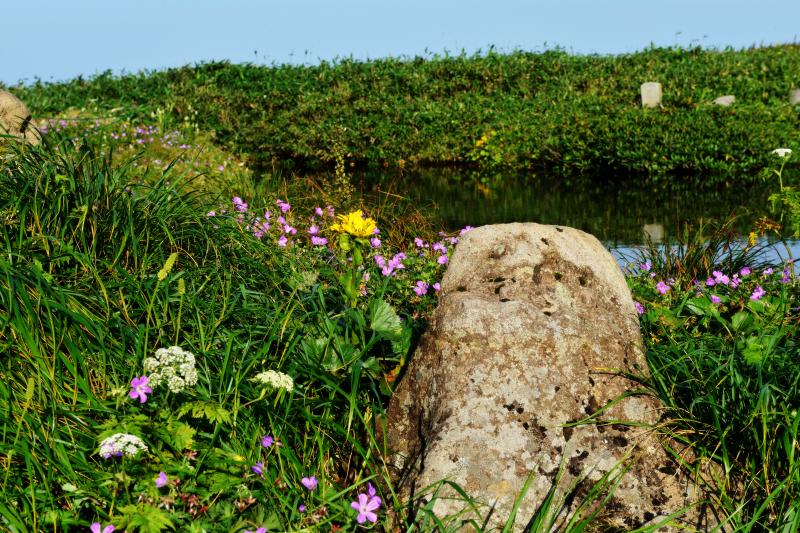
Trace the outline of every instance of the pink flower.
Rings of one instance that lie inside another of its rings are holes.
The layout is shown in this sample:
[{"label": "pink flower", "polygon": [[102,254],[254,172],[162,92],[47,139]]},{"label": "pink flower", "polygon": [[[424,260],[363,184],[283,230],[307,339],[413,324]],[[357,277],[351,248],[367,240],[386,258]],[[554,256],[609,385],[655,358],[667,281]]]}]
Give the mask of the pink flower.
[{"label": "pink flower", "polygon": [[321,207],[315,207],[314,210],[315,215],[320,216],[324,215],[323,214],[323,211]]},{"label": "pink flower", "polygon": [[713,286],[717,283],[716,282],[713,277],[709,277],[706,281],[705,284],[708,286]]},{"label": "pink flower", "polygon": [[268,448],[273,445],[274,441],[273,437],[269,435],[264,435],[261,439],[261,443],[262,447],[267,448]]},{"label": "pink flower", "polygon": [[713,271],[712,273],[714,277],[714,281],[719,284],[728,285],[730,281],[729,277],[721,272],[722,271]]},{"label": "pink flower", "polygon": [[375,512],[381,505],[381,500],[377,496],[371,497],[367,494],[361,492],[358,496],[358,500],[351,502],[351,507],[358,511],[357,522],[361,524],[368,520],[374,524],[377,520],[377,515]]},{"label": "pink flower", "polygon": [[287,202],[282,201],[281,199],[277,199],[276,203],[279,207],[283,213],[287,212],[291,209],[291,205]]},{"label": "pink flower", "polygon": [[316,235],[318,235],[319,231],[319,227],[316,225],[311,225],[307,231],[307,233],[313,236]]},{"label": "pink flower", "polygon": [[139,399],[140,403],[144,404],[147,400],[147,394],[152,393],[152,389],[148,386],[149,378],[146,376],[140,376],[132,379],[130,384],[132,388],[128,395],[133,399]]},{"label": "pink flower", "polygon": [[413,292],[419,296],[421,296],[427,294],[429,288],[428,284],[422,281],[417,281],[415,286],[413,290],[415,291]]},{"label": "pink flower", "polygon": [[466,233],[473,230],[474,228],[471,226],[467,225],[459,232],[459,236],[463,236]]},{"label": "pink flower", "polygon": [[374,237],[370,239],[370,243],[372,248],[380,248],[382,244],[381,240],[377,237]]},{"label": "pink flower", "polygon": [[115,526],[111,525],[107,525],[104,529],[99,522],[91,523],[90,529],[91,533],[113,533],[115,530]]},{"label": "pink flower", "polygon": [[721,302],[721,298],[718,296],[714,294],[710,294],[709,297],[712,303],[717,304]]},{"label": "pink flower", "polygon": [[419,237],[415,237],[414,240],[415,246],[418,248],[426,248],[427,246],[425,242],[420,238]]},{"label": "pink flower", "polygon": [[659,281],[656,287],[658,292],[663,295],[665,295],[668,291],[669,293],[670,288],[665,282],[661,281]]},{"label": "pink flower", "polygon": [[168,477],[165,472],[161,471],[158,476],[155,480],[155,486],[158,488],[164,487],[168,482]]},{"label": "pink flower", "polygon": [[634,301],[634,306],[636,310],[639,315],[643,314],[645,311],[645,310],[642,304],[638,302]]},{"label": "pink flower", "polygon": [[323,237],[313,236],[312,235],[311,240],[312,245],[319,246],[323,246],[327,245],[328,241],[328,239]]},{"label": "pink flower", "polygon": [[440,283],[436,282],[438,283],[434,283],[433,285],[434,291],[438,293],[441,289],[441,287]]},{"label": "pink flower", "polygon": [[316,488],[318,484],[318,479],[314,476],[309,477],[304,477],[301,479],[301,483],[307,490],[312,491]]},{"label": "pink flower", "polygon": [[267,531],[268,530],[264,527],[258,527],[255,532],[254,532],[250,530],[245,530],[244,533],[266,533]]},{"label": "pink flower", "polygon": [[757,301],[761,299],[766,293],[766,292],[759,284],[753,292],[750,297],[750,300]]},{"label": "pink flower", "polygon": [[446,255],[442,255],[437,258],[437,263],[443,265],[444,265],[448,264],[449,260],[448,256],[445,254]]},{"label": "pink flower", "polygon": [[640,264],[639,265],[639,269],[646,272],[651,270],[652,267],[650,262],[646,261]]},{"label": "pink flower", "polygon": [[286,247],[288,242],[288,237],[287,239],[286,235],[281,235],[281,236],[278,240],[277,244],[281,247]]},{"label": "pink flower", "polygon": [[257,462],[255,465],[251,466],[251,470],[255,473],[260,476],[263,476],[264,469],[264,465],[263,462]]},{"label": "pink flower", "polygon": [[442,254],[446,254],[447,250],[444,244],[440,242],[438,242],[433,244],[431,248],[435,251],[439,251]]},{"label": "pink flower", "polygon": [[742,268],[739,273],[742,276],[740,277],[745,277],[751,273],[751,269],[747,266],[746,266]]}]

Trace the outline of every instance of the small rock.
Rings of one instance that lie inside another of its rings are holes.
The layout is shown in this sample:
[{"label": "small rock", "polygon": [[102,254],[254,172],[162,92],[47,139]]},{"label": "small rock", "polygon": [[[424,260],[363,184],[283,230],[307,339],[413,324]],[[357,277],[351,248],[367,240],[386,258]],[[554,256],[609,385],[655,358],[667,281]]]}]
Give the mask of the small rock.
[{"label": "small rock", "polygon": [[736,99],[734,95],[725,95],[717,98],[713,100],[713,104],[727,107],[734,103]]},{"label": "small rock", "polygon": [[662,87],[660,83],[656,82],[646,82],[641,85],[640,89],[642,108],[655,108],[661,106],[662,94]]}]

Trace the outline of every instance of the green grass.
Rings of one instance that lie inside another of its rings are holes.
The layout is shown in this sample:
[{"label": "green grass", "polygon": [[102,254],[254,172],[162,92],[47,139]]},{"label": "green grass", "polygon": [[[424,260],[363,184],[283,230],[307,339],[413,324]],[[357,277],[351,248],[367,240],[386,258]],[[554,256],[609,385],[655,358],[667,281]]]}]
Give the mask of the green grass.
[{"label": "green grass", "polygon": [[[498,168],[514,171],[543,168],[573,182],[588,178],[618,182],[632,176],[649,182],[653,188],[710,188],[748,182],[770,163],[769,152],[776,147],[797,148],[798,113],[787,102],[800,62],[800,45],[788,45],[765,48],[712,50],[672,48],[655,48],[620,56],[574,56],[558,50],[535,53],[524,52],[365,61],[344,60],[312,66],[263,66],[215,63],[121,76],[106,74],[59,83],[37,83],[13,89],[39,117],[58,116],[68,107],[88,109],[99,115],[194,124],[215,136],[213,141],[248,161],[258,170],[289,167],[302,171],[333,168],[338,151],[359,167],[399,169],[415,166],[446,166]],[[640,83],[656,80],[664,85],[663,109],[642,110],[638,102]],[[738,99],[730,108],[708,105],[716,96],[731,93]]]},{"label": "green grass", "polygon": [[[437,240],[436,231],[407,201],[392,195],[362,196],[349,184],[346,163],[350,147],[339,138],[330,140],[329,158],[335,169],[331,178],[281,180],[279,171],[264,177],[227,150],[242,141],[240,156],[253,157],[242,137],[213,136],[193,122],[156,112],[152,128],[141,121],[147,108],[133,105],[139,82],[155,98],[162,77],[183,71],[27,89],[40,96],[61,94],[67,104],[78,105],[85,94],[106,84],[92,111],[81,111],[63,126],[54,123],[40,147],[0,145],[0,475],[0,529],[12,531],[85,531],[93,521],[132,531],[250,531],[353,530],[359,527],[351,503],[372,484],[383,501],[374,529],[385,531],[455,531],[465,526],[486,530],[492,509],[447,480],[429,487],[429,503],[403,502],[391,483],[381,422],[393,386],[437,301],[433,290],[421,297],[412,291],[417,281],[436,283],[444,269],[430,249],[418,256],[411,239]],[[641,315],[652,389],[670,410],[667,430],[691,447],[699,459],[718,466],[713,501],[729,531],[796,531],[800,524],[798,455],[797,284],[791,264],[768,276],[759,250],[737,240],[730,223],[707,226],[668,253],[653,247],[648,258],[656,277],[634,272],[629,284],[646,311]],[[571,487],[559,498],[556,484],[533,517],[510,516],[503,529],[526,523],[532,532],[602,530],[603,509],[626,465],[621,464],[588,491],[575,517],[564,516]],[[178,345],[197,356],[198,383],[177,394],[157,386],[144,405],[128,396],[131,380],[144,374],[144,360],[159,348]],[[383,247],[374,250],[364,239],[339,242],[328,215],[314,215],[322,234],[335,244],[329,249],[311,245],[308,233],[314,208],[331,204],[341,213],[362,207],[377,220]],[[141,436],[149,450],[134,458],[102,458],[99,442],[117,432]],[[731,277],[745,265],[753,270],[738,286],[694,287],[719,269]],[[419,63],[420,68],[523,60],[526,54],[505,57],[455,58]],[[299,230],[290,246],[279,246],[278,198],[293,203],[285,221]],[[259,384],[253,378],[266,369],[291,375],[295,388],[285,392]],[[405,269],[384,277],[372,258],[379,253],[388,258],[406,249]],[[466,510],[453,516],[435,516],[434,499],[457,495]],[[95,124],[98,112],[124,96],[127,112]],[[300,72],[305,69],[217,66],[217,72]],[[342,244],[360,249],[368,279],[363,274]],[[254,233],[266,211],[271,210],[271,229],[262,237]],[[680,57],[690,51],[651,51],[635,57]],[[350,74],[381,62],[336,66]],[[773,57],[794,48],[740,52]],[[240,213],[229,201],[235,194],[251,205]],[[547,60],[606,61],[553,54]],[[674,280],[666,295],[656,291],[656,282]],[[301,480],[314,475],[320,484],[309,492]],[[161,471],[171,482],[161,489],[154,484]],[[757,285],[767,292],[759,301],[749,299]],[[266,449],[259,443],[265,434],[278,441]],[[251,469],[260,461],[265,465],[260,475]],[[691,52],[709,61],[715,54]]]},{"label": "green grass", "polygon": [[[650,374],[649,383],[670,411],[669,427],[678,439],[691,445],[698,474],[704,471],[703,462],[709,461],[718,468],[711,468],[716,504],[725,517],[726,531],[797,531],[800,526],[800,463],[797,459],[800,445],[798,406],[800,402],[800,379],[797,374],[798,286],[795,266],[790,262],[773,269],[742,239],[726,233],[727,223],[713,231],[704,227],[677,246],[678,253],[652,250],[633,267],[629,281],[635,297],[642,303],[642,325]],[[665,294],[656,289],[659,281],[671,285]],[[655,276],[642,266],[646,260]]]}]

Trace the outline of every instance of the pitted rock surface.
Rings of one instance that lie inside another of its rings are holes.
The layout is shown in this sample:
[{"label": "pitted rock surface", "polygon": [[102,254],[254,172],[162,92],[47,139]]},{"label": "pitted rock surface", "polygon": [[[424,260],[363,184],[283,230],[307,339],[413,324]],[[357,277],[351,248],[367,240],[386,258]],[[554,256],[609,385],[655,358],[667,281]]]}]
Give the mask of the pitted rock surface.
[{"label": "pitted rock surface", "polygon": [[9,135],[22,139],[32,144],[37,144],[39,141],[39,135],[31,123],[31,114],[25,104],[10,92],[0,89],[0,134]]},{"label": "pitted rock surface", "polygon": [[[586,475],[564,516],[569,516],[592,485],[622,461],[632,458],[632,469],[625,474],[597,525],[628,530],[662,521],[664,517],[698,500],[698,488],[686,481],[654,431],[619,421],[653,424],[660,419],[659,402],[647,395],[632,395],[616,402],[625,392],[642,388],[620,373],[642,374],[646,368],[633,301],[617,263],[595,237],[574,229],[528,223],[487,226],[472,230],[462,238],[442,282],[442,296],[431,323],[392,398],[387,412],[387,436],[393,455],[396,480],[405,498],[416,498],[425,487],[447,478],[457,483],[473,497],[495,508],[491,525],[502,525],[529,473],[536,475],[517,514],[516,529],[521,531],[552,486],[563,457],[565,469],[558,494]],[[457,499],[439,498],[433,509],[438,516],[452,515],[464,507]],[[703,530],[712,521],[699,506],[682,519]],[[591,416],[609,423],[574,424]]]}]

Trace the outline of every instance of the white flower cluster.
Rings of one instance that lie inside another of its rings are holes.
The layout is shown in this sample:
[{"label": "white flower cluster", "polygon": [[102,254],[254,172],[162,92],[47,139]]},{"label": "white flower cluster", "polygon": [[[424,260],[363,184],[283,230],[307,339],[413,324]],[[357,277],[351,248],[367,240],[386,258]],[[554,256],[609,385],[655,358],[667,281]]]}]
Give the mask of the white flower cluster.
[{"label": "white flower cluster", "polygon": [[292,379],[289,375],[273,370],[269,370],[257,374],[253,380],[276,389],[284,389],[288,392],[292,392],[294,384]]},{"label": "white flower cluster", "polygon": [[117,433],[108,437],[101,442],[99,450],[99,454],[104,458],[128,456],[126,457],[132,457],[136,455],[140,452],[145,452],[149,450],[144,442],[138,437],[134,435],[123,433]]},{"label": "white flower cluster", "polygon": [[179,393],[188,387],[193,386],[197,383],[197,372],[195,368],[195,355],[177,346],[167,348],[160,348],[155,353],[155,357],[149,357],[144,360],[144,369],[149,379],[149,385],[154,388],[164,382],[172,393]]}]

